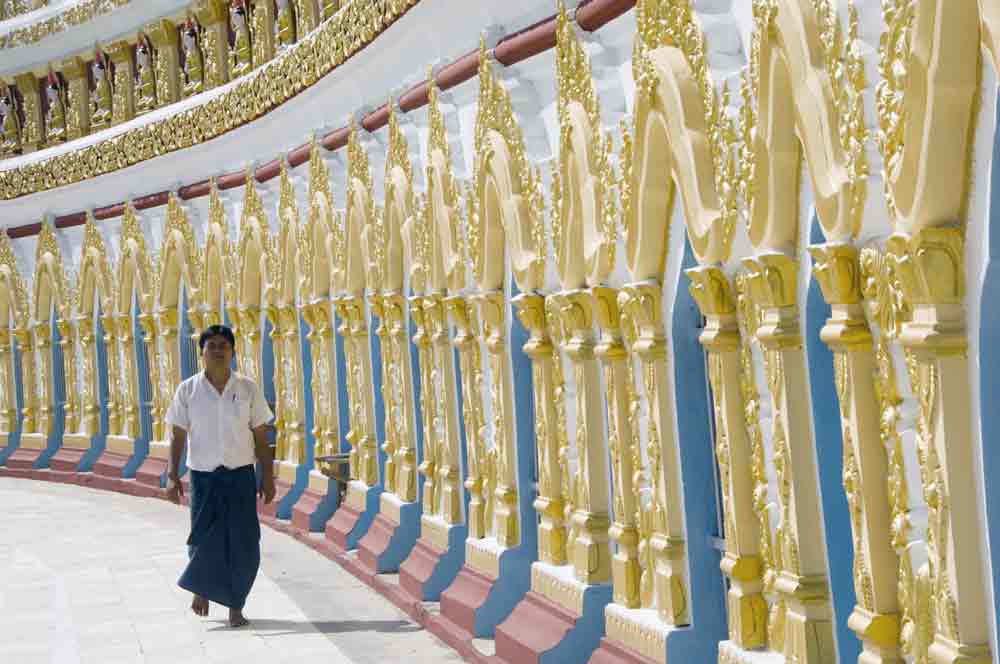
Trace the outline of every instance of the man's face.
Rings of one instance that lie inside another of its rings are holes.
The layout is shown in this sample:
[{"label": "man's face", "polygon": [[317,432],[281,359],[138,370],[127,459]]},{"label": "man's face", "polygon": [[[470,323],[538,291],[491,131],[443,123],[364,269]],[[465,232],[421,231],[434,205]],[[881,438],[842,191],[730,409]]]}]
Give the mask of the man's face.
[{"label": "man's face", "polygon": [[219,335],[207,338],[202,351],[202,357],[206,369],[218,369],[230,367],[234,353],[234,348],[224,336]]}]

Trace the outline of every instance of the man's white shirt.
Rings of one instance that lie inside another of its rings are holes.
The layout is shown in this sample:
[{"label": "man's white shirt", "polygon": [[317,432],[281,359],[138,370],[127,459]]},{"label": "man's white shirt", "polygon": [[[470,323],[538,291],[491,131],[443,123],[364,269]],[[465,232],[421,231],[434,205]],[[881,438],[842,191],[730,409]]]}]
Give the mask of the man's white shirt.
[{"label": "man's white shirt", "polygon": [[235,468],[255,463],[253,429],[271,421],[274,417],[262,391],[251,379],[233,371],[221,395],[202,371],[187,379],[179,385],[166,415],[167,424],[185,429],[187,433],[187,464],[190,469],[201,471],[211,471],[220,466]]}]

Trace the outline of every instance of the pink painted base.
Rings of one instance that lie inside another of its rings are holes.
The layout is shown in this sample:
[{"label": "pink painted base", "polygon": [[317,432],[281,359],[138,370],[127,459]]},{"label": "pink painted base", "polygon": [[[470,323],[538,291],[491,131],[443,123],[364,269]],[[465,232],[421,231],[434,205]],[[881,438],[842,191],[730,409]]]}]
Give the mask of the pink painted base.
[{"label": "pink painted base", "polygon": [[50,459],[49,467],[54,471],[61,472],[73,472],[78,468],[79,464],[86,452],[86,450],[60,448]]},{"label": "pink painted base", "polygon": [[257,501],[257,510],[259,515],[275,518],[278,506],[291,489],[292,485],[281,480],[275,478],[275,497],[268,505],[259,497]]},{"label": "pink painted base", "polygon": [[358,541],[358,559],[365,570],[372,574],[378,573],[378,559],[388,548],[395,530],[398,526],[380,513],[376,515],[375,519],[365,535]]},{"label": "pink painted base", "polygon": [[168,462],[165,460],[152,457],[147,457],[136,472],[136,481],[142,484],[158,488],[160,487],[160,479],[167,469]]},{"label": "pink painted base", "polygon": [[599,647],[592,655],[587,664],[656,664],[656,662],[621,644],[606,637],[601,642]]},{"label": "pink painted base", "polygon": [[538,593],[529,591],[504,622],[497,626],[495,635],[496,655],[504,661],[514,663],[537,664],[543,654],[553,649],[574,627],[579,616],[572,613]]},{"label": "pink painted base", "polygon": [[362,513],[345,503],[338,508],[333,517],[327,525],[325,531],[326,537],[332,545],[341,551],[347,551],[348,538],[355,526]]},{"label": "pink painted base", "polygon": [[34,463],[43,452],[42,450],[18,448],[7,459],[5,465],[9,469],[25,471],[31,470]]},{"label": "pink painted base", "polygon": [[468,634],[469,641],[474,636],[476,611],[486,602],[495,581],[464,564],[453,582],[442,594],[440,606],[441,615],[453,623],[459,628]]},{"label": "pink painted base", "polygon": [[309,532],[311,515],[318,509],[320,505],[325,499],[326,495],[307,487],[293,508],[291,521],[296,527]]},{"label": "pink painted base", "polygon": [[418,539],[410,554],[400,567],[400,574],[399,579],[401,588],[404,592],[415,600],[420,601],[424,598],[424,585],[431,577],[445,551]]},{"label": "pink painted base", "polygon": [[105,450],[95,463],[93,469],[94,474],[104,477],[113,478],[121,478],[125,467],[128,464],[129,456],[106,450]]}]

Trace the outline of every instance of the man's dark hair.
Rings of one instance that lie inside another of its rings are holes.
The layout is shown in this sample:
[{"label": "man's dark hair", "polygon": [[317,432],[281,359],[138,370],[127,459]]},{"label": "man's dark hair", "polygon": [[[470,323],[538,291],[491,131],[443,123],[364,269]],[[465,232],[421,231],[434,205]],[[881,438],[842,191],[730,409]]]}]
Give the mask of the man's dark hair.
[{"label": "man's dark hair", "polygon": [[228,326],[222,325],[212,325],[203,330],[199,338],[199,347],[200,351],[204,351],[205,345],[210,338],[220,336],[226,339],[234,349],[235,347],[235,337],[233,331]]}]

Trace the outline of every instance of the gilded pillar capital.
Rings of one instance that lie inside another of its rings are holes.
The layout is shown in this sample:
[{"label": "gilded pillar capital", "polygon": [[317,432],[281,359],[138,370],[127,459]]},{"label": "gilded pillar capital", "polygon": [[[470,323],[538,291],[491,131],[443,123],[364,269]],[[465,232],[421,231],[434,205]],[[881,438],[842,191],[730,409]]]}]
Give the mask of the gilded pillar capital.
[{"label": "gilded pillar capital", "polygon": [[543,295],[536,293],[523,293],[513,298],[512,302],[515,306],[518,318],[529,332],[530,337],[523,347],[524,352],[532,359],[540,358],[549,356],[552,351],[552,344],[547,330],[546,299]]},{"label": "gilded pillar capital", "polygon": [[665,358],[666,349],[662,321],[662,293],[660,283],[655,282],[642,282],[628,285],[621,290],[619,297],[622,325],[626,332],[626,337],[632,341],[632,350],[648,361]]},{"label": "gilded pillar capital", "polygon": [[503,347],[505,339],[506,305],[503,291],[490,291],[479,295],[475,298],[479,303],[484,335],[487,347],[490,351],[496,352]]},{"label": "gilded pillar capital", "polygon": [[892,262],[895,279],[892,285],[899,299],[910,304],[911,317],[902,324],[900,340],[907,347],[935,352],[941,354],[964,354],[967,347],[963,301],[965,294],[964,255],[964,232],[959,226],[926,228],[913,235],[893,234],[887,242],[887,251]]},{"label": "gilded pillar capital", "polygon": [[591,288],[594,306],[593,310],[598,325],[601,331],[601,336],[595,348],[595,353],[600,357],[606,360],[623,360],[627,358],[627,351],[623,342],[622,334],[621,313],[618,289],[602,286]]},{"label": "gilded pillar capital", "polygon": [[809,251],[813,259],[813,272],[820,286],[826,301],[831,307],[831,315],[821,333],[821,337],[833,350],[870,347],[872,338],[863,309],[862,274],[859,249],[843,242],[809,246]]},{"label": "gilded pillar capital", "polygon": [[801,337],[799,329],[797,301],[797,262],[790,256],[780,253],[767,253],[742,260],[747,272],[747,283],[751,299],[761,314],[760,326],[755,332],[763,346],[770,349],[776,349],[801,346]]},{"label": "gilded pillar capital", "polygon": [[685,270],[685,274],[690,279],[689,290],[706,321],[705,328],[698,339],[705,348],[719,351],[736,350],[739,346],[739,331],[736,313],[736,301],[728,278],[720,267],[711,264]]},{"label": "gilded pillar capital", "polygon": [[156,314],[157,320],[157,327],[161,335],[166,336],[171,336],[171,333],[176,334],[179,317],[178,307],[174,306],[161,308]]},{"label": "gilded pillar capital", "polygon": [[591,331],[594,319],[592,298],[590,292],[584,289],[577,289],[559,293],[551,297],[553,304],[552,310],[557,320],[560,331],[559,337],[563,348],[571,358],[586,359],[592,357],[594,344]]}]

